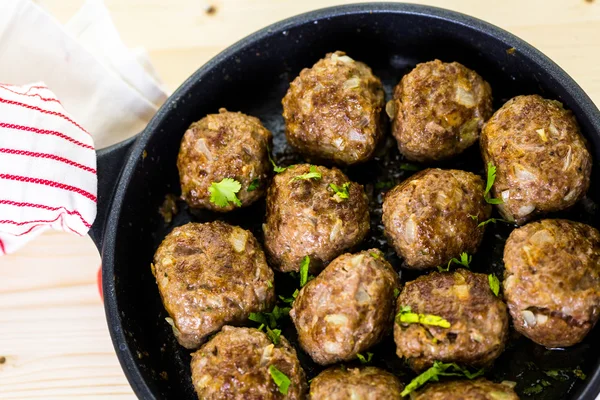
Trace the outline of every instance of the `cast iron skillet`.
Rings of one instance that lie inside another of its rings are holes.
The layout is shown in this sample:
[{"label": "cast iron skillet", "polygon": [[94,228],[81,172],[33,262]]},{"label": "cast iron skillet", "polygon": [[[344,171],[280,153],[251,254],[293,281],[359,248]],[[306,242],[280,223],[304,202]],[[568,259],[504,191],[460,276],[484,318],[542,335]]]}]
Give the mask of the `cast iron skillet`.
[{"label": "cast iron skillet", "polygon": [[[559,100],[574,112],[590,145],[595,160],[600,159],[600,113],[582,89],[557,65],[525,42],[498,28],[471,17],[440,9],[415,5],[384,3],[370,3],[329,8],[297,16],[270,26],[238,42],[215,57],[189,78],[168,100],[140,136],[98,152],[99,199],[98,216],[90,234],[102,252],[104,297],[109,329],[119,360],[136,394],[145,399],[195,399],[189,371],[189,352],[177,345],[167,324],[150,265],[156,247],[172,228],[190,221],[207,221],[218,217],[208,212],[192,213],[179,201],[180,211],[169,225],[157,212],[167,193],[180,194],[176,163],[181,136],[191,123],[223,107],[259,117],[275,136],[275,154],[285,166],[300,159],[286,147],[280,102],[290,82],[302,68],[310,66],[329,51],[344,50],[353,58],[368,63],[384,81],[388,99],[393,85],[417,63],[438,58],[444,61],[458,61],[480,73],[492,85],[496,108],[514,95],[536,93]],[[523,399],[523,389],[548,382],[552,385],[533,397],[540,399],[594,399],[600,389],[599,346],[596,328],[581,345],[567,350],[547,350],[523,338],[513,338],[505,353],[487,376],[494,380],[514,380]],[[400,171],[398,164],[402,160],[392,142],[389,151],[379,160],[347,171],[352,179],[366,185],[373,205],[372,234],[362,246],[381,248],[396,267],[400,262],[382,238],[379,209],[382,191],[374,187],[377,181],[400,181],[412,173]],[[474,271],[502,273],[502,243],[513,227],[498,225],[488,230],[482,247],[473,260]],[[253,230],[261,241],[260,225],[264,211],[264,202],[220,217]],[[375,364],[395,371],[407,381],[413,377],[395,356],[393,342],[389,340],[375,348]],[[594,221],[593,200],[597,200],[600,184],[597,172],[593,175],[589,199],[562,216],[590,223]],[[456,161],[443,165],[483,173],[478,150],[475,146]],[[552,368],[571,369],[580,366],[587,375],[586,381],[571,377],[565,381],[552,380],[542,372]],[[276,282],[278,293],[286,295],[293,289],[286,277],[278,276]],[[298,354],[310,378],[319,371],[303,352]],[[294,329],[287,324],[283,333],[294,343]],[[402,280],[411,279],[412,275],[402,271]]]}]

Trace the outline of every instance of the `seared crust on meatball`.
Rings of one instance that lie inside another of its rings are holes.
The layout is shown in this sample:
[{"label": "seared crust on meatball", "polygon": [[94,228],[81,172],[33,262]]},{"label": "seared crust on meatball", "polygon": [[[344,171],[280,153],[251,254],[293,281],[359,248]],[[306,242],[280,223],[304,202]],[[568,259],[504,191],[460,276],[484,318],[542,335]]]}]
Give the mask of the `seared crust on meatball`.
[{"label": "seared crust on meatball", "polygon": [[494,383],[482,378],[474,380],[459,380],[433,384],[429,385],[423,390],[416,393],[413,400],[519,400],[519,398],[512,388],[507,385]]},{"label": "seared crust on meatball", "polygon": [[495,197],[501,198],[504,203],[498,206],[504,218],[522,224],[539,214],[561,210],[570,207],[583,197],[588,189],[592,165],[591,157],[574,115],[557,101],[545,99],[537,95],[515,97],[502,106],[484,126],[480,143],[484,162],[491,163],[497,168],[496,177],[492,191]]},{"label": "seared crust on meatball", "polygon": [[316,159],[327,159],[339,164],[346,165],[365,161],[371,158],[377,145],[383,134],[381,112],[384,106],[384,92],[381,82],[364,63],[353,60],[341,51],[328,54],[311,68],[304,69],[292,83],[283,101],[283,115],[286,125],[286,136],[289,143],[300,152]]},{"label": "seared crust on meatball", "polygon": [[462,152],[477,141],[483,124],[492,114],[492,97],[490,85],[475,72],[456,62],[446,63],[437,60],[417,65],[409,74],[405,75],[395,89],[393,99],[386,106],[386,111],[392,120],[392,132],[397,141],[400,152],[408,159],[423,162],[436,161],[452,157]]},{"label": "seared crust on meatball", "polygon": [[579,343],[597,322],[600,312],[600,234],[597,229],[582,223],[557,219],[548,219],[530,223],[512,232],[506,243],[504,253],[505,274],[504,291],[515,329],[535,342],[547,347],[564,347]]},{"label": "seared crust on meatball", "polygon": [[[265,246],[272,265],[283,272],[298,271],[302,260],[306,256],[310,257],[310,268],[313,273],[317,273],[326,264],[346,250],[360,243],[369,230],[369,221],[368,200],[362,186],[349,180],[340,170],[304,164],[289,167],[283,172],[275,176],[267,194],[267,208],[266,221],[263,227],[265,238]],[[341,187],[347,183],[348,198],[342,198],[332,189],[331,184]],[[311,172],[311,168],[322,177],[318,179],[294,179],[300,176]]]},{"label": "seared crust on meatball", "polygon": [[364,351],[381,340],[390,330],[393,323],[394,311],[394,291],[399,288],[399,279],[397,274],[378,249],[372,249],[355,254],[344,254],[332,261],[317,277],[302,288],[294,302],[290,315],[298,332],[299,343],[314,361],[322,365],[354,359],[356,354]]},{"label": "seared crust on meatball", "polygon": [[174,229],[163,241],[156,252],[154,258],[153,271],[163,303],[172,320],[175,335],[180,344],[189,349],[194,349],[204,342],[207,336],[217,331],[225,324],[237,324],[245,322],[250,312],[270,311],[275,299],[275,291],[273,285],[274,274],[267,264],[263,251],[251,232],[219,221],[207,223],[190,223]]},{"label": "seared crust on meatball", "polygon": [[487,275],[476,273],[463,269],[459,269],[454,272],[441,273],[435,272],[407,283],[397,300],[397,312],[408,306],[413,313],[435,315],[447,320],[451,325],[448,329],[438,326],[415,323],[399,323],[398,317],[394,327],[394,336],[398,356],[406,359],[411,367],[418,372],[431,366],[435,361],[452,362],[475,367],[489,366],[503,351],[508,337],[508,316],[506,305],[491,292]]},{"label": "seared crust on meatball", "polygon": [[396,376],[384,370],[374,367],[368,367],[343,369],[338,367],[331,368],[322,372],[316,377],[312,381],[310,385],[310,400],[316,400],[397,400],[401,398],[401,393],[404,388],[404,386]]},{"label": "seared crust on meatball", "polygon": [[[279,344],[273,344],[263,332],[253,328],[238,328],[224,325],[223,329],[192,355],[191,367],[193,384],[200,400],[238,400],[304,399],[307,391],[306,378],[295,351],[284,336],[280,336]],[[278,386],[274,381],[269,370],[272,365],[286,375],[291,381],[286,395],[281,393]]]},{"label": "seared crust on meatball", "polygon": [[391,190],[386,194],[383,205],[383,220],[386,235],[397,252],[404,260],[405,267],[416,269],[432,268],[447,263],[454,257],[458,257],[462,252],[475,253],[483,237],[485,227],[478,227],[479,223],[488,219],[491,213],[491,206],[484,201],[485,184],[479,176],[465,171],[455,170],[427,169],[414,175]]},{"label": "seared crust on meatball", "polygon": [[[223,212],[230,211],[238,206],[230,202],[225,208],[211,202],[209,189],[213,182],[220,182],[225,178],[235,179],[242,185],[237,195],[242,207],[249,205],[264,195],[271,169],[267,151],[272,141],[272,135],[261,123],[259,119],[239,112],[229,112],[223,108],[216,114],[211,114],[192,124],[185,133],[182,140],[177,162],[182,190],[182,197],[191,207]],[[248,190],[253,181],[259,186],[253,190]]]}]

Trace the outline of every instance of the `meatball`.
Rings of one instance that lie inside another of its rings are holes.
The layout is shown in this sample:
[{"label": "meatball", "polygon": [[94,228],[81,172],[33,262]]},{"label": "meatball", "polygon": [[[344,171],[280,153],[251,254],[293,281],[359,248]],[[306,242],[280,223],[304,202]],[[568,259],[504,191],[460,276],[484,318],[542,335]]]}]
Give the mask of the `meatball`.
[{"label": "meatball", "polygon": [[584,196],[589,186],[592,161],[586,142],[581,134],[577,121],[571,112],[564,109],[558,101],[544,99],[537,95],[515,97],[502,106],[484,126],[480,143],[482,154],[486,164],[491,163],[496,167],[496,178],[492,190],[494,196],[503,199],[503,204],[499,205],[499,209],[504,218],[522,224],[539,214],[561,210],[570,207]]},{"label": "meatball", "polygon": [[505,274],[504,291],[515,329],[535,342],[547,347],[560,347],[571,346],[581,341],[597,322],[600,311],[600,234],[597,229],[582,223],[556,219],[533,222],[513,231],[506,242],[504,253]]},{"label": "meatball", "polygon": [[367,367],[348,369],[338,367],[325,370],[312,380],[310,387],[310,400],[317,400],[396,400],[401,399],[401,393],[404,386],[396,376],[384,370],[374,367]]},{"label": "meatball", "polygon": [[454,272],[441,273],[435,272],[407,283],[397,300],[397,311],[401,313],[409,308],[412,313],[438,316],[449,322],[450,328],[428,324],[402,322],[398,316],[394,328],[394,337],[397,348],[397,355],[406,359],[411,367],[418,372],[433,365],[434,361],[453,362],[475,367],[487,367],[503,352],[508,336],[508,316],[506,305],[491,291],[487,275],[476,273],[463,269],[459,269]]},{"label": "meatball", "polygon": [[300,291],[289,314],[296,327],[300,345],[317,363],[324,365],[355,358],[356,354],[364,351],[381,340],[392,328],[394,313],[394,291],[399,289],[399,279],[397,274],[378,249],[373,249],[355,254],[344,254],[332,261],[317,277],[306,284]]},{"label": "meatball", "polygon": [[180,344],[189,349],[195,349],[211,334],[217,331],[225,324],[236,324],[245,322],[250,313],[270,310],[274,303],[275,295],[273,284],[274,274],[267,264],[264,253],[252,233],[239,227],[217,221],[208,223],[190,223],[174,229],[163,241],[156,252],[152,271],[156,279],[163,303],[170,316],[168,320],[173,326],[173,330]]},{"label": "meatball", "polygon": [[479,223],[488,219],[491,214],[491,207],[484,199],[485,184],[479,176],[465,171],[455,170],[428,169],[414,175],[394,188],[386,194],[383,205],[383,221],[386,235],[398,254],[404,259],[404,267],[418,269],[433,268],[448,262],[454,257],[458,257],[462,252],[475,253],[483,237],[485,227],[478,227]]},{"label": "meatball", "polygon": [[417,65],[409,74],[405,75],[394,90],[393,99],[386,106],[386,111],[392,120],[392,132],[397,141],[400,152],[410,160],[425,162],[437,161],[450,158],[459,154],[476,142],[484,123],[492,114],[492,97],[490,85],[475,72],[456,62],[446,63],[437,60]]},{"label": "meatball", "polygon": [[[289,167],[275,177],[267,193],[267,206],[266,221],[263,226],[266,249],[273,266],[284,272],[298,271],[302,260],[306,256],[310,256],[310,268],[313,273],[317,273],[326,264],[346,250],[360,243],[369,231],[369,221],[368,200],[362,186],[349,180],[340,170],[302,164]],[[340,194],[333,189],[338,187]],[[312,175],[313,178],[301,179]]]},{"label": "meatball", "polygon": [[[182,190],[182,197],[192,208],[202,208],[222,212],[230,211],[239,206],[248,206],[264,195],[271,170],[268,154],[273,135],[261,124],[260,119],[237,112],[229,112],[222,107],[217,114],[211,114],[192,124],[184,134],[181,144],[177,162]],[[237,193],[240,205],[229,202],[224,208],[210,201],[212,184],[221,182],[225,177],[237,180],[242,186]]]},{"label": "meatball", "polygon": [[287,140],[291,145],[306,156],[329,160],[342,165],[348,165],[366,161],[371,158],[378,143],[383,136],[382,111],[384,104],[384,92],[381,82],[364,63],[355,61],[343,52],[338,51],[328,54],[311,68],[304,69],[291,84],[286,96],[282,100]]},{"label": "meatball", "polygon": [[[276,345],[262,332],[253,328],[238,328],[224,325],[223,329],[192,355],[191,367],[193,383],[199,399],[204,400],[240,399],[238,400],[305,399],[307,388],[305,374],[301,366],[294,349],[283,336],[279,336],[279,340]],[[279,371],[287,376],[290,381],[289,387],[282,394],[281,389],[275,382],[272,374],[273,368],[275,372]]]},{"label": "meatball", "polygon": [[494,383],[482,378],[474,380],[470,380],[450,381],[428,385],[425,389],[416,393],[413,400],[462,400],[466,399],[471,400],[519,400],[518,396],[510,386],[503,384]]}]

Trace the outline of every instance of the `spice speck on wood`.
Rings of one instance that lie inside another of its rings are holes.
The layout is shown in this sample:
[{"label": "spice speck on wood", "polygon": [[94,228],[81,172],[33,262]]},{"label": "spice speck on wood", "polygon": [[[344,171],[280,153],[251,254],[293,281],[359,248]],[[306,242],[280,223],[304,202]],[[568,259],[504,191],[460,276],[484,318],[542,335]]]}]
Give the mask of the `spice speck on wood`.
[{"label": "spice speck on wood", "polygon": [[4,364],[6,361],[6,357],[2,356],[0,356],[0,364]]},{"label": "spice speck on wood", "polygon": [[208,15],[212,15],[216,14],[217,10],[217,8],[213,5],[209,5],[205,7],[205,13]]}]

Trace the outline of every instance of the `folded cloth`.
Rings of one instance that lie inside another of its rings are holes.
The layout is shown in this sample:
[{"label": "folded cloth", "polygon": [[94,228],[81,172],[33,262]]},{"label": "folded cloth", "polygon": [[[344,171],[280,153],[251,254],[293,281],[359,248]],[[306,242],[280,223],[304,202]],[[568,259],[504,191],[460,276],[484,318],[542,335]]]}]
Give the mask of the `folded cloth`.
[{"label": "folded cloth", "polygon": [[[88,0],[64,28],[59,22],[30,0],[0,0],[0,81],[11,84],[0,84],[0,255],[14,251],[45,230],[52,228],[82,235],[87,233],[95,218],[97,185],[94,145],[100,148],[116,143],[140,132],[168,96],[143,49],[129,50],[121,41],[102,0]],[[45,83],[29,84],[38,80]]]},{"label": "folded cloth", "polygon": [[0,254],[10,253],[45,230],[52,228],[82,235],[87,233],[96,216],[96,198],[97,192],[96,159],[92,137],[64,108],[53,92],[42,83],[20,86],[0,84]]}]

